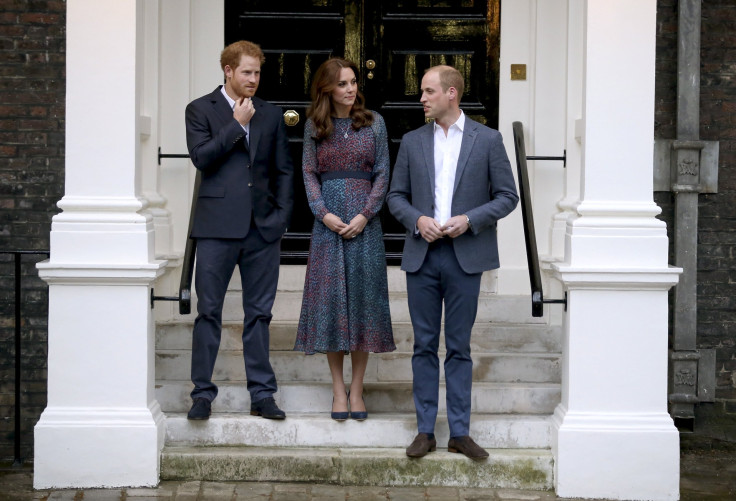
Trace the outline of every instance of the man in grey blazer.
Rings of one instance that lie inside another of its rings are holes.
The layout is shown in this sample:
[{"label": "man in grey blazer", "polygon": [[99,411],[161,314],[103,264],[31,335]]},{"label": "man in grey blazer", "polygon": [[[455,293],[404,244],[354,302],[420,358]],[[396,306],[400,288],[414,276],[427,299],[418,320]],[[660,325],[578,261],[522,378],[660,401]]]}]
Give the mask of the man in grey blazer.
[{"label": "man in grey blazer", "polygon": [[423,109],[426,117],[435,121],[408,133],[403,137],[396,162],[387,201],[390,211],[407,229],[401,268],[406,271],[409,308],[414,332],[414,353],[412,358],[414,403],[416,408],[418,434],[406,451],[408,457],[421,457],[436,449],[434,430],[438,407],[439,381],[439,359],[437,355],[440,335],[442,306],[444,301],[446,356],[444,363],[448,422],[450,430],[449,451],[462,453],[473,459],[486,459],[489,454],[469,437],[471,401],[472,365],[470,345],[471,330],[476,317],[482,272],[499,267],[496,233],[496,223],[515,208],[518,198],[511,168],[499,133],[466,117],[458,106],[465,86],[458,70],[448,66],[435,66],[426,71],[421,84]]},{"label": "man in grey blazer", "polygon": [[293,203],[293,167],[286,133],[280,109],[254,96],[260,81],[261,66],[265,59],[259,45],[240,40],[223,49],[220,62],[225,76],[225,85],[188,104],[185,115],[187,144],[192,162],[202,175],[190,237],[197,240],[196,272],[195,279],[198,315],[194,323],[191,375],[194,388],[191,393],[193,404],[188,414],[188,419],[208,419],[218,388],[211,380],[221,338],[221,321],[224,298],[235,267],[239,267],[242,285],[244,324],[242,335],[247,386],[251,399],[250,414],[272,419],[283,419],[286,414],[277,407],[273,395],[277,390],[276,379],[269,360],[269,326],[277,285],[280,260],[280,241],[289,224]]}]

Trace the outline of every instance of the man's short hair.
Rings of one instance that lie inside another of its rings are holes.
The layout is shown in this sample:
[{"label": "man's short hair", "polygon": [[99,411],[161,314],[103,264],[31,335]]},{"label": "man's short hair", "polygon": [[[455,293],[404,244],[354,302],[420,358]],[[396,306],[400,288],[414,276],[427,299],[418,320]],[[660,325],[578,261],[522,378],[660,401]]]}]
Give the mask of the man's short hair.
[{"label": "man's short hair", "polygon": [[450,87],[454,87],[456,89],[458,96],[458,103],[462,97],[464,90],[464,79],[460,72],[452,66],[444,65],[439,65],[429,68],[426,72],[434,71],[438,72],[440,82],[443,92],[447,92]]},{"label": "man's short hair", "polygon": [[233,70],[238,67],[243,56],[250,56],[260,60],[260,64],[263,65],[265,61],[265,56],[259,45],[244,40],[233,43],[224,48],[221,54],[220,61],[221,67],[224,72],[225,66],[230,66]]}]

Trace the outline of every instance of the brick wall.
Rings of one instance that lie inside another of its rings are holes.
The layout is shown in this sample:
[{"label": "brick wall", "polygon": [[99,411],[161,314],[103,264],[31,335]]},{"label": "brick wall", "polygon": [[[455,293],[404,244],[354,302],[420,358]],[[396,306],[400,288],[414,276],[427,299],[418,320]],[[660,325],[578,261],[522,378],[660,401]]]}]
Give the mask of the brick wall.
[{"label": "brick wall", "polygon": [[[697,333],[699,348],[716,348],[716,405],[702,404],[697,409],[696,427],[709,434],[736,441],[736,118],[736,4],[729,0],[702,2],[700,135],[703,140],[719,141],[720,150],[718,194],[700,194],[699,209],[698,257],[698,316]],[[677,19],[677,0],[658,0],[658,13],[655,137],[669,140],[676,137]],[[672,195],[668,193],[657,193],[655,199],[663,209],[662,216],[671,232],[674,206]]]},{"label": "brick wall", "polygon": [[[58,211],[55,204],[63,195],[64,169],[65,36],[66,3],[61,1],[25,0],[3,0],[0,12],[0,251],[48,249],[51,217]],[[22,291],[21,304],[23,320],[21,324],[22,340],[21,346],[22,382],[21,457],[31,458],[33,451],[33,428],[46,404],[47,286],[38,277],[34,263],[46,257],[33,255],[21,258]],[[12,255],[0,254],[0,461],[12,459],[14,454],[14,383],[15,334],[13,281],[14,265]]]}]

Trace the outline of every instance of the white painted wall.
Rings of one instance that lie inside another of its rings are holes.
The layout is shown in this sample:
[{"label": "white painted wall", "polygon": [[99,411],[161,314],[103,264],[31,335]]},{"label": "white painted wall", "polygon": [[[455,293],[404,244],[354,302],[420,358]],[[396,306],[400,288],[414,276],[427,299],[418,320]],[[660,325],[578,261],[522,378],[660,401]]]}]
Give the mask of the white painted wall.
[{"label": "white painted wall", "polygon": [[[526,155],[549,156],[562,156],[565,148],[568,95],[567,91],[568,75],[567,0],[519,0],[503,3],[501,27],[501,72],[499,124],[512,165],[516,169],[512,130],[512,122],[517,121],[524,123]],[[544,261],[553,261],[560,258],[554,256],[551,239],[552,220],[559,212],[558,202],[565,196],[566,169],[560,161],[528,161],[529,177],[539,257]],[[522,211],[518,210],[503,222],[499,231],[502,268],[499,273],[499,294],[529,294],[529,284],[521,216]],[[562,297],[558,281],[543,274],[545,297]],[[526,64],[528,78],[524,81],[510,80],[510,64]],[[560,306],[549,306],[545,309],[554,323],[559,320]]]}]

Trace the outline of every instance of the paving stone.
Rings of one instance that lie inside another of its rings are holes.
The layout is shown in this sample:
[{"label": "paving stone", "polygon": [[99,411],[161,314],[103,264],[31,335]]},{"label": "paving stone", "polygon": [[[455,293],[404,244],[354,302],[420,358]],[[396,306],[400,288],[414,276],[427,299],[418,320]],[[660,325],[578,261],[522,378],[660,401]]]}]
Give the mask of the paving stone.
[{"label": "paving stone", "polygon": [[234,493],[236,500],[264,500],[269,499],[273,490],[272,484],[244,482],[240,482],[236,484]]},{"label": "paving stone", "polygon": [[388,489],[384,487],[356,486],[348,487],[350,495],[349,498],[350,501],[381,501],[388,500]]},{"label": "paving stone", "polygon": [[425,493],[426,489],[423,487],[404,487],[400,488],[388,488],[388,498],[392,501],[425,501],[426,497]]},{"label": "paving stone", "polygon": [[544,501],[557,499],[554,493],[544,491],[539,493],[526,491],[522,492],[510,490],[497,490],[496,493],[497,499],[505,501]]},{"label": "paving stone", "polygon": [[50,493],[48,497],[48,501],[66,501],[79,500],[83,499],[83,491],[71,490],[57,490]]},{"label": "paving stone", "polygon": [[161,482],[158,487],[150,488],[130,488],[125,490],[126,499],[135,498],[135,501],[142,501],[145,499],[171,499],[174,495],[177,488],[177,484],[172,482]]},{"label": "paving stone", "polygon": [[[309,489],[313,500],[338,501],[336,500],[344,501],[348,499],[348,495],[351,489],[345,486],[327,485],[314,485]],[[349,499],[352,501],[352,495]]]},{"label": "paving stone", "polygon": [[457,501],[459,498],[459,489],[455,487],[430,487],[426,489],[426,495],[428,500],[437,501]]},{"label": "paving stone", "polygon": [[309,494],[310,484],[274,484],[273,491],[271,498],[272,501],[311,501],[311,495]]},{"label": "paving stone", "polygon": [[200,496],[204,499],[230,499],[234,496],[235,487],[235,483],[209,482],[202,482]]}]

